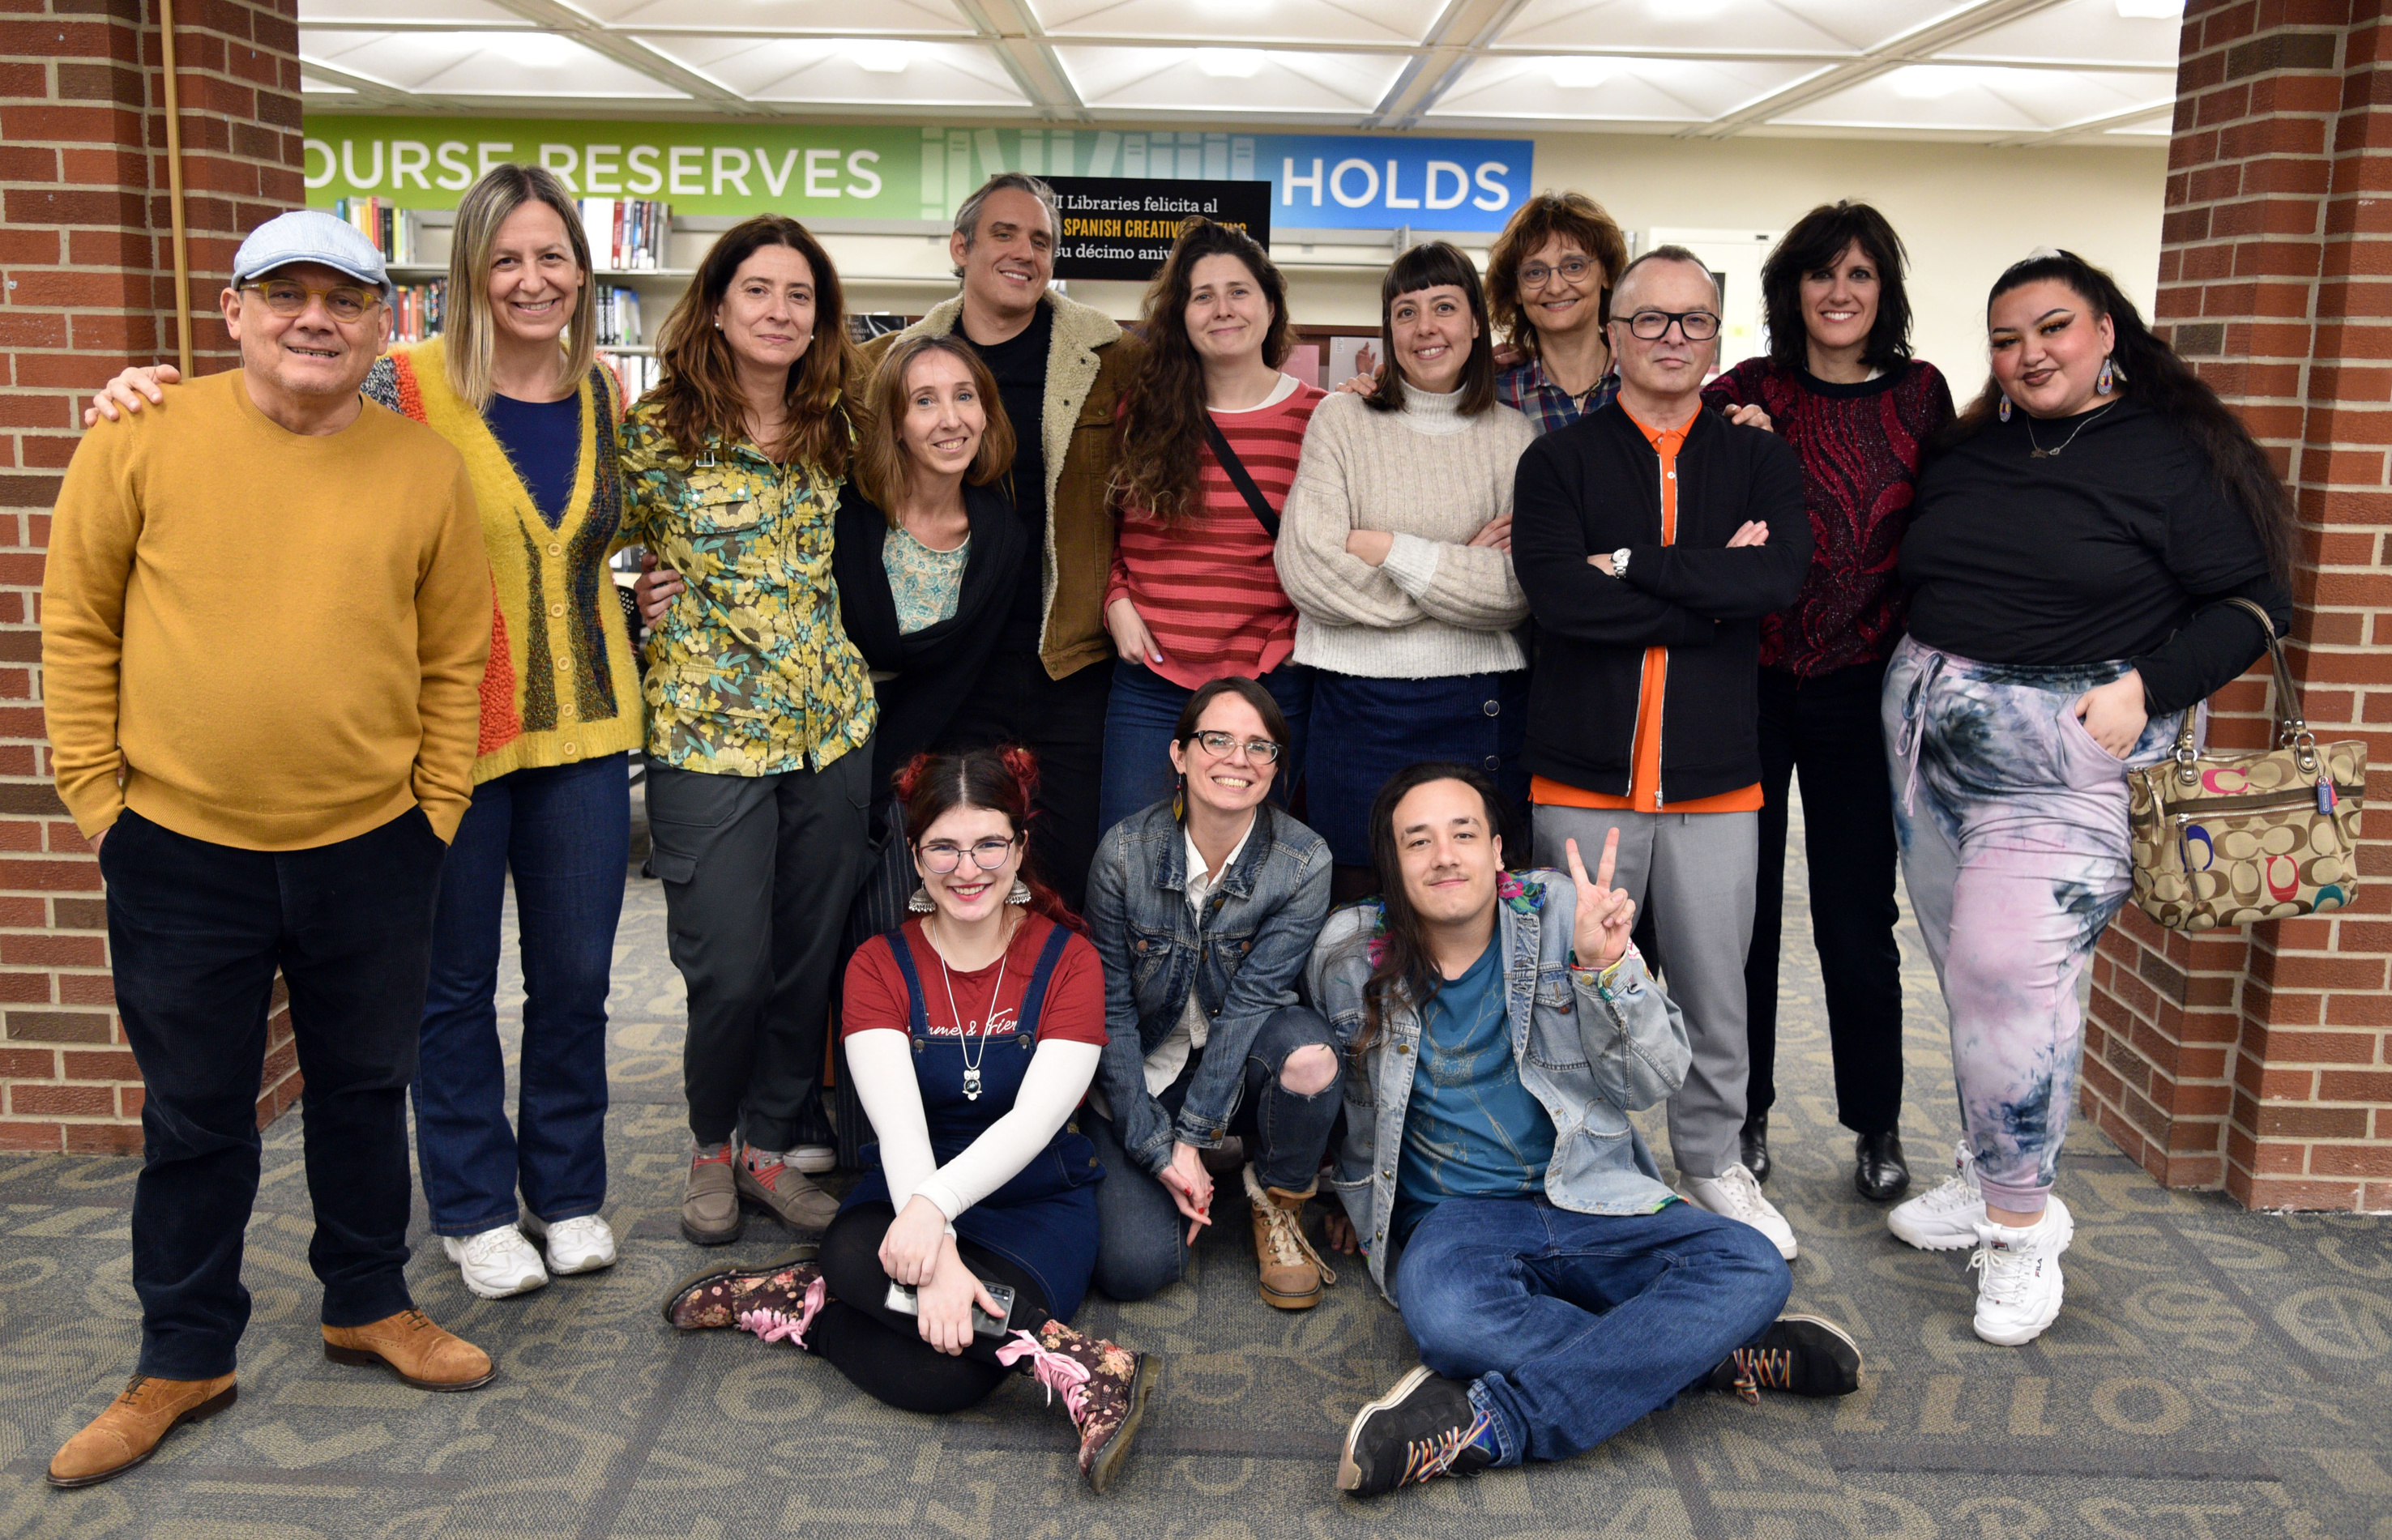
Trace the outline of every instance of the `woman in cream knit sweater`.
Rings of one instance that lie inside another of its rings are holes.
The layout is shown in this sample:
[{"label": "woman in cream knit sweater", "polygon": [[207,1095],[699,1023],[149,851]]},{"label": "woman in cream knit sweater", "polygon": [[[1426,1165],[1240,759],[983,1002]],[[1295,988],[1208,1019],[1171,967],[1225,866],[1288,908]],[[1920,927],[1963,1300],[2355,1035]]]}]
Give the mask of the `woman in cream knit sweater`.
[{"label": "woman in cream knit sweater", "polygon": [[1454,760],[1486,770],[1523,818],[1528,786],[1522,760],[1527,657],[1514,632],[1529,614],[1508,553],[1514,464],[1537,433],[1518,411],[1496,402],[1486,304],[1476,269],[1457,248],[1436,241],[1405,252],[1382,280],[1384,361],[1371,395],[1332,395],[1313,414],[1276,548],[1276,570],[1299,615],[1293,660],[1318,671],[1306,773],[1308,822],[1326,837],[1338,868],[1338,901],[1367,892],[1372,858],[1367,811],[1380,785],[1397,770],[1421,760]]}]

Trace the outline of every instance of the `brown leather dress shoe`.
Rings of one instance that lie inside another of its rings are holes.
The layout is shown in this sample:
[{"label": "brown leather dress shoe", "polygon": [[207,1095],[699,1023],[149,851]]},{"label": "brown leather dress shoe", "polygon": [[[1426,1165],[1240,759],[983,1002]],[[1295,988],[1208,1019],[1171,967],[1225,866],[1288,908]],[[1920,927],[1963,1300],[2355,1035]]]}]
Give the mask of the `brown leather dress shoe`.
[{"label": "brown leather dress shoe", "polygon": [[734,1183],[739,1199],[765,1209],[792,1231],[805,1236],[819,1236],[838,1213],[838,1200],[807,1178],[780,1156],[764,1156],[752,1150],[735,1163]]},{"label": "brown leather dress shoe", "polygon": [[355,1327],[322,1326],[325,1357],[344,1365],[386,1366],[410,1386],[436,1391],[471,1391],[488,1383],[496,1374],[488,1353],[436,1325],[419,1310],[411,1308],[375,1322]]},{"label": "brown leather dress shoe", "polygon": [[183,1423],[199,1421],[232,1404],[238,1396],[234,1375],[182,1381],[137,1375],[104,1411],[59,1448],[47,1468],[47,1481],[57,1488],[76,1488],[105,1481],[148,1460],[169,1432]]},{"label": "brown leather dress shoe", "polygon": [[736,1146],[727,1145],[714,1154],[695,1153],[687,1171],[680,1218],[681,1234],[692,1244],[708,1246],[727,1244],[740,1239],[745,1222],[733,1169],[737,1159]]}]

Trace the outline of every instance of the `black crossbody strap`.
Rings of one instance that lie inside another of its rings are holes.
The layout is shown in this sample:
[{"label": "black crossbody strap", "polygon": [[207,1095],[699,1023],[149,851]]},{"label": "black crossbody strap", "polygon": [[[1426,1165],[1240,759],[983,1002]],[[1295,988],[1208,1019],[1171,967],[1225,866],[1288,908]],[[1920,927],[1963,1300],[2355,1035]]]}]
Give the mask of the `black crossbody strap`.
[{"label": "black crossbody strap", "polygon": [[1209,411],[1204,416],[1205,434],[1213,452],[1265,531],[1275,542],[1280,529],[1280,516],[1271,508]]}]

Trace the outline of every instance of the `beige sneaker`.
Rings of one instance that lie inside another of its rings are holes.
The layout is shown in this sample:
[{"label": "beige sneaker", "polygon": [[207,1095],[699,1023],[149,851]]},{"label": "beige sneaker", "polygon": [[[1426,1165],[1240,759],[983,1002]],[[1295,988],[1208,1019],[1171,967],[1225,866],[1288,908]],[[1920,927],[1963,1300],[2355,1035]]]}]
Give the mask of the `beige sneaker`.
[{"label": "beige sneaker", "polygon": [[736,1164],[734,1176],[737,1197],[764,1207],[790,1229],[802,1233],[818,1233],[826,1228],[838,1210],[838,1201],[802,1174],[782,1156],[748,1148]]}]

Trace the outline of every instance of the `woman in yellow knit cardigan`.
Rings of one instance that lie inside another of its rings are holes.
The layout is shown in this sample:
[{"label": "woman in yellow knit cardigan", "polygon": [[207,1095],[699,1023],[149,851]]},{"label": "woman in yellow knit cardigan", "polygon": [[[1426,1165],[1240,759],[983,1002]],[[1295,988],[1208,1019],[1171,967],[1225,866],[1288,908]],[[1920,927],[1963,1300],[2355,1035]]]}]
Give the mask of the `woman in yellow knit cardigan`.
[{"label": "woman in yellow knit cardigan", "polygon": [[[624,409],[619,383],[593,356],[595,295],[589,248],[572,197],[546,169],[500,164],[466,191],[457,212],[443,336],[380,359],[364,386],[367,396],[431,427],[460,450],[469,467],[494,578],[491,647],[483,683],[474,797],[444,863],[414,1098],[421,1172],[434,1231],[474,1294],[495,1299],[540,1288],[552,1273],[592,1272],[616,1261],[615,1240],[604,1218],[606,1001],[628,853],[628,755],[643,742],[642,684],[606,562],[625,509],[617,431]],[[515,881],[526,992],[519,1104],[511,1127],[494,1004],[508,871]],[[178,371],[166,366],[120,373],[85,416],[167,405]]]}]

